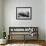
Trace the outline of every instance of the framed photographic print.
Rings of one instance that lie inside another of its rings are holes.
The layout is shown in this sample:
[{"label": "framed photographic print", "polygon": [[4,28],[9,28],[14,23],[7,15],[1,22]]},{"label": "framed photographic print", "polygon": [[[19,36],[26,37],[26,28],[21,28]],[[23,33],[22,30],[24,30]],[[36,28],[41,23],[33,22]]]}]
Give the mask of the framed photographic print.
[{"label": "framed photographic print", "polygon": [[31,20],[32,18],[32,7],[16,7],[16,19],[19,20]]}]

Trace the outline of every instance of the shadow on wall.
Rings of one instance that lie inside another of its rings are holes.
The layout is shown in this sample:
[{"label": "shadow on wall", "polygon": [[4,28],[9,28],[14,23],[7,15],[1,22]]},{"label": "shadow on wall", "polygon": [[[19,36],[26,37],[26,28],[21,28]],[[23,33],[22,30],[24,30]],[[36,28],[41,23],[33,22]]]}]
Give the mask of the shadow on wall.
[{"label": "shadow on wall", "polygon": [[0,39],[3,38],[3,34],[1,30],[0,31]]}]

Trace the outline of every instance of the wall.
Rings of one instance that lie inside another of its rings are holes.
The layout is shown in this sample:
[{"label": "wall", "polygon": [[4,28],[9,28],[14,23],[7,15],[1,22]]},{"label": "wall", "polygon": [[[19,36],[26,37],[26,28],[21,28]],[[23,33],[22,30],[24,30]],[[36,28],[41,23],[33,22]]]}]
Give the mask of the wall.
[{"label": "wall", "polygon": [[33,0],[33,16],[32,25],[34,26],[35,25],[39,27],[39,38],[41,39],[45,39],[45,4],[44,0]]},{"label": "wall", "polygon": [[[5,32],[6,30],[8,36],[9,32],[9,27],[11,26],[15,27],[13,26],[17,27],[15,26],[25,26],[23,27],[27,26],[25,27],[30,26],[28,27],[32,26],[33,27],[34,26],[39,27],[39,39],[45,39],[45,18],[44,20],[45,16],[44,10],[45,12],[44,7],[44,1],[42,0],[4,0],[4,20]],[[32,7],[32,20],[16,20],[16,7]]]},{"label": "wall", "polygon": [[2,36],[2,0],[0,0],[0,39]]},{"label": "wall", "polygon": [[45,41],[46,39],[46,0],[45,1]]}]

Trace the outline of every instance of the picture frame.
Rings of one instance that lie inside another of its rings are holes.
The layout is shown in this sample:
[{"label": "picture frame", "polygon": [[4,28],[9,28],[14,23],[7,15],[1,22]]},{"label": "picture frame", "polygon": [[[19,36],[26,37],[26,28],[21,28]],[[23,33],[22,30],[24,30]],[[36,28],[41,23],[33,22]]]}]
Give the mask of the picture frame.
[{"label": "picture frame", "polygon": [[31,20],[32,18],[32,7],[16,7],[16,19],[19,20]]}]

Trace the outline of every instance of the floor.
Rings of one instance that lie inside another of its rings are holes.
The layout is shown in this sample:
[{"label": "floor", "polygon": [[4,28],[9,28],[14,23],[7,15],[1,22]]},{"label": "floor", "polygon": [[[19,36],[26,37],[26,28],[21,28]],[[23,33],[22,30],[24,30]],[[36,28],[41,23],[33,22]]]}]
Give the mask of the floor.
[{"label": "floor", "polygon": [[21,41],[23,40],[19,41],[21,40],[17,41],[13,40],[11,41],[12,40],[8,41],[8,43],[4,45],[0,45],[1,46],[46,46],[46,42],[41,40],[35,41],[37,40],[32,40],[34,41],[31,40],[26,41],[28,40],[25,41]]},{"label": "floor", "polygon": [[9,44],[5,45],[0,45],[1,46],[41,46],[43,45],[33,44]]}]

